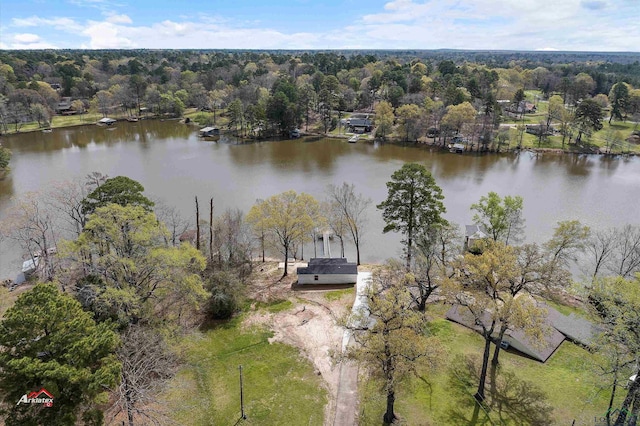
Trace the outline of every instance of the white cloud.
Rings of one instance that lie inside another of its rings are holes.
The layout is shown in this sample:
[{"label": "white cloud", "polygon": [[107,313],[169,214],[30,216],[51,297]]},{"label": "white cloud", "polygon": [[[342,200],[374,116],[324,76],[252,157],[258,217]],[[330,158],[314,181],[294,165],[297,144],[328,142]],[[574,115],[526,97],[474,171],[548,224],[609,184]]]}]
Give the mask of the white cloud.
[{"label": "white cloud", "polygon": [[29,33],[20,33],[16,34],[7,34],[3,38],[11,41],[8,43],[1,43],[0,48],[5,49],[55,49],[57,46],[41,39],[41,37],[35,34]]},{"label": "white cloud", "polygon": [[21,43],[35,43],[39,41],[40,41],[40,37],[38,35],[30,33],[23,33],[19,34],[15,34],[12,39],[16,42]]},{"label": "white cloud", "polygon": [[123,14],[122,15],[114,14],[113,15],[109,15],[106,20],[111,23],[116,24],[131,24],[133,23],[132,19],[128,16]]},{"label": "white cloud", "polygon": [[41,17],[34,16],[27,18],[13,18],[11,22],[14,27],[33,27],[50,26],[59,31],[76,32],[83,30],[83,26],[72,19],[67,17],[39,18]]},{"label": "white cloud", "polygon": [[92,49],[124,49],[137,47],[125,34],[124,36],[122,29],[130,28],[104,21],[103,22],[89,21],[88,26],[81,32],[90,38],[89,47]]},{"label": "white cloud", "polygon": [[618,50],[637,51],[640,44],[640,28],[635,21],[640,14],[640,3],[633,1],[622,2],[612,9],[606,1],[563,0],[540,0],[533,2],[505,0],[445,0],[439,1],[395,0],[387,3],[382,12],[365,15],[347,28],[341,36],[352,44],[373,48],[393,47],[400,48],[445,48],[533,50],[542,46],[554,46],[561,50]]},{"label": "white cloud", "polygon": [[[253,21],[234,21],[229,17],[196,12],[155,22],[142,26],[133,24],[134,20],[128,15],[115,13],[113,7],[99,19],[80,22],[68,17],[41,18],[36,16],[11,21],[14,27],[41,27],[38,31],[28,30],[44,36],[48,26],[61,32],[75,34],[65,47],[104,48],[235,48],[258,49],[286,48],[311,49],[364,48],[431,49],[438,48],[544,50],[615,50],[638,51],[640,44],[640,26],[635,22],[640,14],[640,4],[635,0],[620,0],[613,9],[609,0],[539,0],[535,2],[518,2],[511,0],[391,0],[377,12],[355,16],[350,25],[343,28],[328,27],[327,31],[316,33],[289,33],[283,30],[264,27],[264,23]],[[102,0],[74,0],[85,5],[106,5]]]}]

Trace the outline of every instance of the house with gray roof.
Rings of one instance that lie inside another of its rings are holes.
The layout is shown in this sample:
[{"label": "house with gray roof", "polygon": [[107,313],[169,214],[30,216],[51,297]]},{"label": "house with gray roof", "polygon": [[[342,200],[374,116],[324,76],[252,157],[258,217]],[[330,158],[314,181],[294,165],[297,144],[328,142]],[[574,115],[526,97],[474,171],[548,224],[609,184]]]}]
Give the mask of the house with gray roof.
[{"label": "house with gray roof", "polygon": [[465,225],[465,242],[464,246],[465,250],[470,250],[468,249],[473,248],[476,243],[491,237],[483,226],[475,224],[472,225]]},{"label": "house with gray roof", "polygon": [[565,336],[567,339],[584,346],[590,347],[595,343],[595,339],[602,330],[597,327],[594,323],[584,318],[579,317],[572,313],[569,315],[564,315],[554,308],[543,302],[538,302],[538,306],[547,310],[548,314],[547,318],[551,325]]},{"label": "house with gray roof", "polygon": [[[547,323],[547,331],[542,342],[533,342],[522,330],[507,330],[503,338],[503,346],[511,347],[517,351],[541,362],[545,362],[557,349],[565,339],[564,335]],[[453,305],[446,314],[446,318],[452,321],[481,333],[483,328],[480,325],[475,323],[475,319],[471,314],[468,309],[461,305]],[[483,324],[490,325],[491,318],[489,313],[485,312],[482,316],[481,320]],[[496,325],[494,335],[491,336],[496,339],[500,326],[499,321]]]},{"label": "house with gray roof", "polygon": [[298,284],[302,285],[307,284],[349,284],[356,283],[358,271],[356,263],[349,263],[346,258],[312,258],[306,267],[297,268],[298,280]]},{"label": "house with gray roof", "polygon": [[[503,346],[510,347],[521,353],[544,363],[560,346],[565,339],[588,347],[593,343],[599,331],[595,325],[586,319],[577,317],[573,314],[569,316],[563,314],[543,302],[537,302],[539,306],[547,310],[548,314],[544,324],[546,331],[543,342],[534,342],[521,330],[507,330],[502,341]],[[468,309],[461,305],[453,305],[446,314],[445,318],[481,333],[482,329],[481,325],[476,323]],[[491,315],[486,311],[480,320],[483,324],[490,325]],[[499,321],[495,328],[495,333],[491,336],[496,340],[500,325]]]}]

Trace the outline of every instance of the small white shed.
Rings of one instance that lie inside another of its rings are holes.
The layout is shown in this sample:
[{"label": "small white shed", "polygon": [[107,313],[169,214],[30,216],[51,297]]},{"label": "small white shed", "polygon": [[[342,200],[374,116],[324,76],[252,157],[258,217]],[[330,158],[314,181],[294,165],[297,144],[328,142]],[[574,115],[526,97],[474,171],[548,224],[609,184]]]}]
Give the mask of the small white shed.
[{"label": "small white shed", "polygon": [[297,269],[298,279],[298,284],[347,284],[356,283],[358,274],[356,263],[349,263],[346,258],[311,258],[307,267],[302,267]]}]

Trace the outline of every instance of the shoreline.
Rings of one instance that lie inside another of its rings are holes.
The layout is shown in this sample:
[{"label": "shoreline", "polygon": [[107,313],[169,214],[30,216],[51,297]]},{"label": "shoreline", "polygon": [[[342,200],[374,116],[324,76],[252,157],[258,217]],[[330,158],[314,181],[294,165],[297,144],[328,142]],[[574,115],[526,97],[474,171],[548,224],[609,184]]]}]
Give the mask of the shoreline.
[{"label": "shoreline", "polygon": [[[459,153],[459,155],[500,154],[517,154],[521,152],[530,152],[538,154],[553,154],[562,155],[566,154],[603,156],[608,157],[635,157],[640,156],[640,152],[636,151],[615,153],[600,152],[599,148],[587,149],[568,149],[545,147],[512,147],[502,150],[489,149],[485,150],[479,150],[480,144],[474,144],[473,148]],[[434,149],[445,152],[451,152],[446,141],[444,146],[440,141],[405,141],[400,138],[392,137],[383,139],[377,138],[370,138],[370,134],[360,140],[359,143],[380,143],[404,146],[413,146]],[[23,131],[0,133],[0,137],[6,137],[50,130],[73,128],[88,126],[96,126],[97,122],[82,122],[44,128],[30,129]],[[344,134],[336,135],[312,132],[303,132],[299,138],[294,139],[319,138],[347,140],[354,134]],[[139,121],[157,120],[162,121],[177,121],[188,126],[201,127],[196,121],[185,122],[185,117],[172,117],[168,118],[154,117],[140,117]],[[259,139],[255,138],[245,138],[233,136],[240,140],[248,142],[291,140],[272,137]],[[125,118],[119,117],[115,122],[130,122]]]}]

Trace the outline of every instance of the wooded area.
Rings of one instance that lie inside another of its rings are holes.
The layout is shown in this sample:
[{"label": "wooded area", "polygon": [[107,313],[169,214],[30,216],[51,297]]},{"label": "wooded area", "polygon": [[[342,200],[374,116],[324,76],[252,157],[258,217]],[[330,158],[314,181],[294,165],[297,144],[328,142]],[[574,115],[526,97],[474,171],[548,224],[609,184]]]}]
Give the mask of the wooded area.
[{"label": "wooded area", "polygon": [[[41,128],[49,127],[54,116],[73,116],[90,112],[99,116],[116,115],[123,117],[180,117],[187,111],[199,111],[191,117],[200,124],[224,126],[236,136],[257,138],[288,136],[293,129],[322,133],[346,130],[345,115],[352,112],[375,112],[376,137],[418,142],[436,136],[444,145],[455,136],[483,150],[500,148],[509,138],[509,146],[521,145],[525,131],[539,137],[539,145],[550,136],[561,135],[563,148],[566,141],[579,143],[602,128],[602,119],[638,121],[640,110],[640,64],[635,54],[593,53],[422,51],[272,51],[118,50],[108,51],[59,50],[55,51],[0,51],[0,127],[2,132],[17,131],[34,122]],[[623,133],[606,135],[608,151],[624,152],[620,145],[632,134]],[[592,109],[587,108],[586,100],[594,100]],[[511,127],[499,127],[503,122],[513,122]]]}]

